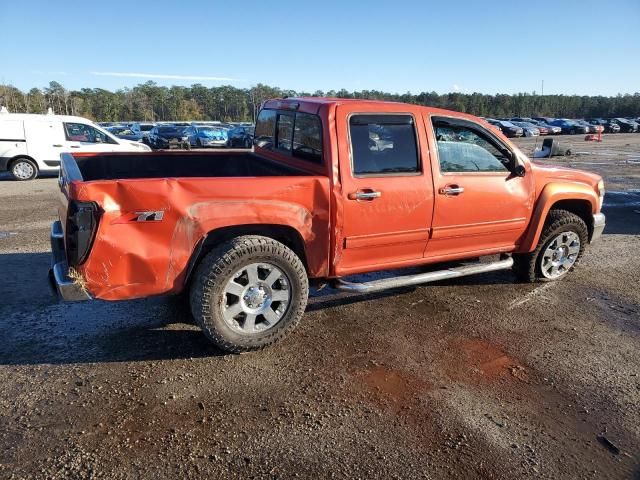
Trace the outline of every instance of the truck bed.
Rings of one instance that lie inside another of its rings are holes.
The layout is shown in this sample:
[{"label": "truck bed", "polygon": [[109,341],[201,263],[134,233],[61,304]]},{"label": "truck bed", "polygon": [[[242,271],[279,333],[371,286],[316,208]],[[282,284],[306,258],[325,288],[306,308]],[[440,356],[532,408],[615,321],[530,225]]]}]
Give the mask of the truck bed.
[{"label": "truck bed", "polygon": [[275,176],[308,176],[308,173],[290,166],[279,163],[249,151],[245,152],[228,152],[224,151],[208,152],[192,152],[179,151],[175,152],[129,153],[112,153],[85,155],[73,155],[83,181],[147,178],[204,177],[252,177]]}]

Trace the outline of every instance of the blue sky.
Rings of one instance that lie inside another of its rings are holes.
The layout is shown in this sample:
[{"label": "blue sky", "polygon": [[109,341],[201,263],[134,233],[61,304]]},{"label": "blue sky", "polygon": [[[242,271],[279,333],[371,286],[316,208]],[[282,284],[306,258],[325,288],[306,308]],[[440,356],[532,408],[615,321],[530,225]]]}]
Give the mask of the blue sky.
[{"label": "blue sky", "polygon": [[310,91],[346,88],[350,90],[376,89],[393,92],[449,91],[496,93],[539,92],[543,78],[546,93],[605,95],[640,92],[640,0],[594,1],[550,0],[516,1],[388,1],[369,0],[277,1],[105,1],[1,0],[0,17],[3,39],[0,43],[0,82],[10,83],[22,89],[45,86],[52,79],[69,88],[96,87],[115,89],[153,80],[162,85],[190,85],[197,82],[208,86],[228,84],[243,88],[260,83],[292,89]]}]

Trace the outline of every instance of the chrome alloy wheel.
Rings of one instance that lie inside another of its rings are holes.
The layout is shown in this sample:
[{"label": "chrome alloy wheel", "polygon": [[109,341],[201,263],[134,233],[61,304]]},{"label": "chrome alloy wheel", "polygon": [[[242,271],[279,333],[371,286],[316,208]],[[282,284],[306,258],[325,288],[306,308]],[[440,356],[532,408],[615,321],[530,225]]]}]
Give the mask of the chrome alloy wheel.
[{"label": "chrome alloy wheel", "polygon": [[27,180],[33,176],[35,172],[33,165],[29,162],[25,161],[19,161],[12,167],[12,172],[15,177],[21,180]]},{"label": "chrome alloy wheel", "polygon": [[260,333],[272,328],[283,318],[291,301],[292,293],[290,289],[291,284],[286,274],[273,264],[265,263],[253,263],[241,268],[233,274],[223,290],[223,299],[221,305],[224,321],[231,329],[244,334]]},{"label": "chrome alloy wheel", "polygon": [[550,279],[556,279],[568,272],[577,260],[580,250],[580,238],[576,233],[569,231],[560,234],[553,238],[544,251],[541,262],[541,271],[544,277]]}]

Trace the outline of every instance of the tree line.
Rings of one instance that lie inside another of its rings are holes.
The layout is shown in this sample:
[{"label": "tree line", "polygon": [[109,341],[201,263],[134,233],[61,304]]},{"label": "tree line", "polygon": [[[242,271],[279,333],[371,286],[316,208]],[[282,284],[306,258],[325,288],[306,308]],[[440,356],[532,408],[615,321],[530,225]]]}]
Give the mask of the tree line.
[{"label": "tree line", "polygon": [[441,94],[430,92],[396,94],[376,90],[348,91],[344,89],[309,92],[282,89],[261,84],[248,88],[238,88],[230,86],[207,87],[198,83],[189,87],[179,86],[164,87],[151,81],[115,91],[98,88],[83,88],[79,90],[68,90],[60,83],[53,81],[46,87],[23,91],[11,85],[0,85],[0,106],[4,106],[11,112],[34,113],[46,113],[50,107],[54,113],[82,116],[97,121],[129,121],[204,120],[239,121],[254,121],[262,102],[270,98],[290,96],[319,96],[396,101],[442,108],[488,117],[537,116],[576,118],[603,117],[640,117],[640,93],[612,96],[540,95],[526,93],[492,95],[477,93],[453,93]]}]

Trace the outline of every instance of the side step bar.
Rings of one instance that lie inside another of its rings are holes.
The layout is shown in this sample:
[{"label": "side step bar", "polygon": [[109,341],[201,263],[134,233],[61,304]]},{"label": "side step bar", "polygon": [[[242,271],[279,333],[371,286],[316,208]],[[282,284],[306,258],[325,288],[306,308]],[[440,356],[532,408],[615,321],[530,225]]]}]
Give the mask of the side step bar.
[{"label": "side step bar", "polygon": [[511,257],[491,263],[472,265],[468,265],[414,275],[403,276],[371,281],[372,282],[358,283],[350,282],[340,279],[336,279],[333,285],[337,290],[361,293],[370,293],[395,288],[415,285],[481,273],[510,269],[513,264],[513,259]]}]

